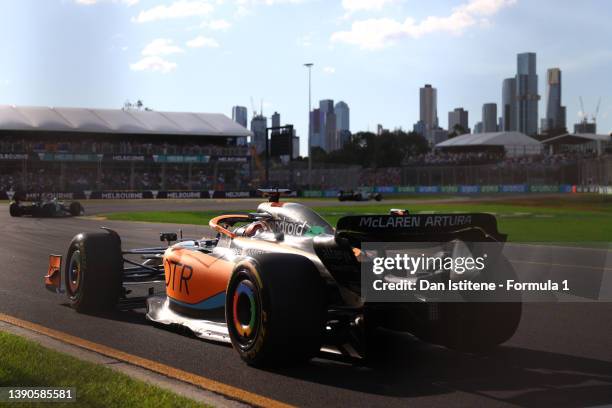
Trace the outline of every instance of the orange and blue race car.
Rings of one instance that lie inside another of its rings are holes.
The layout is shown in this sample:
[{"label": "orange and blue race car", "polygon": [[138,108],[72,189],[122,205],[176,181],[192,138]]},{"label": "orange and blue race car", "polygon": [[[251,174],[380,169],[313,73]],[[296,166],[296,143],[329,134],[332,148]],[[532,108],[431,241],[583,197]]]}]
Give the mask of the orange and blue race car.
[{"label": "orange and blue race car", "polygon": [[[203,339],[231,344],[248,365],[263,366],[303,361],[321,353],[340,358],[367,360],[372,351],[378,328],[409,332],[426,341],[454,349],[475,351],[490,348],[506,341],[514,334],[521,316],[520,298],[509,302],[441,302],[421,296],[410,302],[368,302],[362,295],[362,266],[372,258],[360,248],[364,242],[416,242],[505,241],[505,235],[498,233],[495,218],[488,214],[461,215],[460,222],[428,225],[423,214],[412,215],[404,210],[391,210],[388,215],[347,216],[340,219],[335,228],[311,209],[299,203],[281,202],[279,198],[289,190],[261,190],[270,200],[260,204],[255,213],[222,215],[210,220],[210,226],[218,235],[213,239],[183,239],[176,233],[161,233],[160,238],[167,246],[126,250],[122,248],[120,236],[112,230],[77,234],[68,247],[66,256],[51,255],[45,282],[48,289],[68,296],[71,306],[81,313],[100,313],[105,311],[146,309],[146,318],[159,324],[184,326]],[[507,260],[501,259],[493,268],[504,270],[505,277],[514,277],[514,272]],[[416,279],[445,272],[421,271]],[[142,295],[134,295],[138,287]]]}]

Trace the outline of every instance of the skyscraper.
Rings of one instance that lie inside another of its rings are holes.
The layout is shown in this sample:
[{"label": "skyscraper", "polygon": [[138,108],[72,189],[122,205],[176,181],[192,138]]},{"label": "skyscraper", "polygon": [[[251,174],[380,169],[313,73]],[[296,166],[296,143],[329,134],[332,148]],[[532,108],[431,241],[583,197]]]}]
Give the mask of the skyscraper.
[{"label": "skyscraper", "polygon": [[516,131],[517,127],[516,112],[516,78],[507,78],[503,80],[502,89],[502,103],[500,108],[501,112],[503,128],[499,130],[507,131]]},{"label": "skyscraper", "polygon": [[295,135],[295,131],[294,129],[294,134],[292,137],[292,159],[295,159],[299,157],[300,153],[300,139],[299,137]]},{"label": "skyscraper", "polygon": [[497,107],[496,103],[484,103],[482,110],[482,132],[486,133],[489,132],[497,132]]},{"label": "skyscraper", "polygon": [[455,127],[459,127],[464,130],[458,132],[458,135],[466,133],[469,133],[468,111],[467,111],[460,107],[461,108],[456,108],[452,111],[448,113],[448,129],[449,133],[455,132]]},{"label": "skyscraper", "polygon": [[333,111],[327,113],[325,117],[325,127],[323,128],[325,132],[324,136],[325,140],[325,148],[327,152],[331,152],[340,148],[339,143],[339,136],[336,130],[336,116]]},{"label": "skyscraper", "polygon": [[328,152],[336,149],[336,119],[334,109],[334,101],[330,99],[323,100],[320,100],[319,104],[320,124],[319,139],[321,147]]},{"label": "skyscraper", "polygon": [[430,129],[434,129],[438,126],[437,105],[437,92],[436,88],[433,88],[430,84],[426,84],[423,88],[420,88],[420,120],[424,122],[425,126]]},{"label": "skyscraper", "polygon": [[247,108],[243,106],[234,106],[232,109],[232,119],[244,127],[247,128]]},{"label": "skyscraper", "polygon": [[251,121],[251,131],[253,134],[252,146],[254,144],[257,154],[260,154],[266,150],[267,126],[267,118],[260,114],[254,116]]},{"label": "skyscraper", "polygon": [[342,148],[345,144],[349,142],[351,138],[350,127],[350,110],[348,104],[342,101],[340,101],[335,105],[334,110],[336,118],[336,128],[337,148]]},{"label": "skyscraper", "polygon": [[517,54],[516,95],[516,104],[517,126],[518,131],[532,136],[536,135],[538,130],[538,102],[540,98],[538,91],[538,77],[536,71],[536,53],[527,53]]},{"label": "skyscraper", "polygon": [[350,130],[350,110],[348,105],[344,101],[340,101],[334,106],[334,111],[336,115],[336,129],[339,131],[346,130]]},{"label": "skyscraper", "polygon": [[[280,127],[281,125],[281,120],[280,115],[279,113],[275,111],[273,115],[272,113],[271,120],[271,127]],[[279,133],[279,130],[274,130],[273,129],[272,134],[276,134]]]},{"label": "skyscraper", "polygon": [[311,147],[317,147],[324,148],[323,143],[321,139],[321,118],[320,109],[316,108],[311,112],[311,116],[310,121],[312,128]]},{"label": "skyscraper", "polygon": [[561,104],[561,72],[559,68],[552,68],[547,70],[547,94],[546,99],[547,103],[546,110],[546,116],[542,122],[542,131],[547,133],[564,131],[566,127],[565,116],[565,108]]}]

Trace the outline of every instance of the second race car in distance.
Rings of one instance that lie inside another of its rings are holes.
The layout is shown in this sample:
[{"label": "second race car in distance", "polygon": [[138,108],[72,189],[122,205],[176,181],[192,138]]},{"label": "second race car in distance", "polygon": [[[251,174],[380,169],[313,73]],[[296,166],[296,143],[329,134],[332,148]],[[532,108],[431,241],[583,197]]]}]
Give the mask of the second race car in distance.
[{"label": "second race car in distance", "polygon": [[76,201],[69,202],[65,201],[60,201],[56,198],[52,198],[47,198],[29,202],[24,202],[18,199],[16,199],[9,204],[9,212],[12,217],[30,216],[35,217],[56,217],[77,216],[84,215],[84,209],[80,202]]},{"label": "second race car in distance", "polygon": [[338,201],[368,201],[370,200],[381,201],[383,196],[379,193],[369,192],[359,190],[355,191],[356,190],[351,190],[345,191],[341,190],[338,194]]}]

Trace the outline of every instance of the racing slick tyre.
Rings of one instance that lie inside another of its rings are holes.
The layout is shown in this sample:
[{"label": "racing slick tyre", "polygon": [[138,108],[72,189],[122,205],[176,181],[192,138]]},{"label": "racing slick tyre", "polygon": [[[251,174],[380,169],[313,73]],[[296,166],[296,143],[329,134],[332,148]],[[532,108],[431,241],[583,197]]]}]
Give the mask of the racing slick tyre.
[{"label": "racing slick tyre", "polygon": [[[490,350],[510,339],[514,334],[520,322],[522,313],[522,305],[520,294],[509,294],[507,292],[499,296],[504,296],[503,301],[496,302],[480,300],[457,303],[442,303],[438,304],[443,327],[442,336],[440,343],[453,350],[465,352],[478,352]],[[501,282],[507,279],[517,279],[514,271],[508,260],[502,257],[495,264],[496,274]]]},{"label": "racing slick tyre", "polygon": [[374,200],[379,202],[380,201],[382,200],[382,195],[377,193],[378,194],[375,194],[373,198],[374,198]]},{"label": "racing slick tyre", "polygon": [[73,203],[72,201],[69,207],[69,211],[72,216],[77,216],[81,215],[84,211],[83,206],[78,201],[74,201]]},{"label": "racing slick tyre", "polygon": [[43,204],[41,208],[39,210],[37,215],[35,216],[42,217],[51,217],[55,216],[56,212],[56,208],[54,204],[48,203],[47,204]]},{"label": "racing slick tyre", "polygon": [[243,360],[249,365],[259,367],[265,366],[284,365],[306,361],[315,355],[321,348],[325,320],[324,286],[317,268],[306,258],[297,254],[261,254],[254,262],[244,261],[237,265],[230,279],[226,294],[226,319],[231,342]]},{"label": "racing slick tyre", "polygon": [[20,217],[24,214],[23,213],[22,209],[19,204],[15,203],[11,203],[9,208],[9,212],[11,217]]},{"label": "racing slick tyre", "polygon": [[79,312],[88,313],[98,313],[111,310],[117,303],[122,290],[122,272],[123,262],[120,239],[117,235],[107,232],[99,233],[83,233],[76,236],[70,244],[67,254],[64,272],[66,291],[70,301],[70,305]]}]

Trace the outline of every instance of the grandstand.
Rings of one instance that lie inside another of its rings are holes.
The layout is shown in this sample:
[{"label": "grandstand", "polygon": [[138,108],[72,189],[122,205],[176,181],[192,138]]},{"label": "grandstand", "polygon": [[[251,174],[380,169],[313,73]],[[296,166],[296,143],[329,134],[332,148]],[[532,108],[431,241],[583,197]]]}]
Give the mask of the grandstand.
[{"label": "grandstand", "polygon": [[74,108],[0,106],[0,191],[22,190],[31,192],[101,190],[243,190],[250,177],[250,160],[246,138],[252,135],[249,131],[222,114]]},{"label": "grandstand", "polygon": [[466,134],[452,138],[437,144],[435,148],[441,150],[446,150],[456,152],[498,152],[502,153],[507,157],[512,157],[528,155],[540,154],[542,150],[542,143],[522,133],[513,131],[506,132],[492,132],[486,133]]},{"label": "grandstand", "polygon": [[542,141],[543,144],[548,147],[550,154],[569,153],[590,153],[599,156],[612,151],[612,136],[603,134],[598,134],[580,133],[574,134],[566,133]]}]

